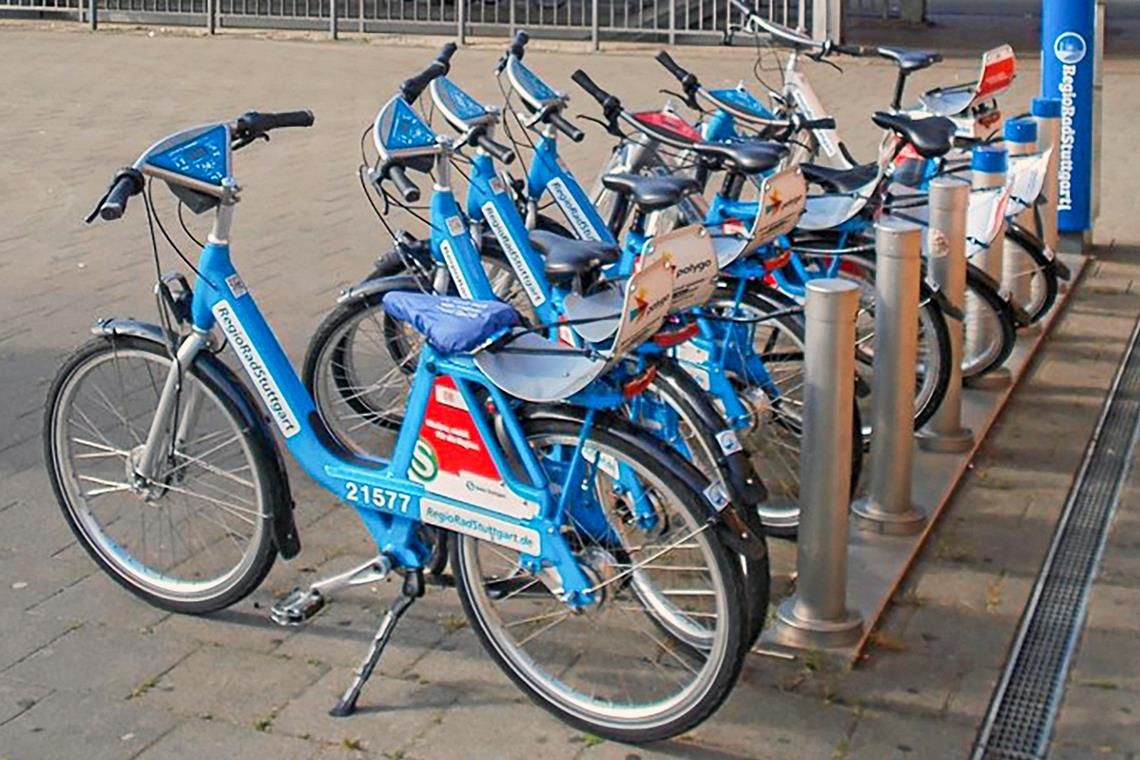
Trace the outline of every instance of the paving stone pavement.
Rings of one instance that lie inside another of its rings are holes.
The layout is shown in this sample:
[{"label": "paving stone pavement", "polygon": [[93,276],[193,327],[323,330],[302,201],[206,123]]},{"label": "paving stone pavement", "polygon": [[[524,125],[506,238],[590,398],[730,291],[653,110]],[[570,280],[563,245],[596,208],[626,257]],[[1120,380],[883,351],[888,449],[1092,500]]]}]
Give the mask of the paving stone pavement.
[{"label": "paving stone pavement", "polygon": [[[42,473],[40,431],[43,397],[56,364],[85,337],[91,318],[113,314],[151,318],[153,267],[141,208],[119,223],[85,227],[81,222],[115,170],[156,139],[182,126],[259,109],[313,108],[318,124],[241,153],[237,168],[245,190],[233,234],[243,273],[295,362],[338,289],[365,273],[386,242],[355,182],[359,135],[398,82],[434,55],[429,49],[379,40],[330,42],[231,33],[217,38],[109,27],[94,35],[66,25],[0,24],[0,89],[6,102],[0,139],[0,646],[0,758],[409,758],[480,757],[621,758],[956,758],[968,750],[1140,300],[1135,292],[1140,236],[1134,222],[1135,133],[1140,107],[1113,95],[1140,84],[1140,63],[1111,60],[1106,76],[1104,200],[1096,259],[1067,313],[996,428],[875,639],[867,658],[852,670],[834,671],[811,656],[796,663],[753,657],[728,704],[708,724],[676,741],[642,749],[598,742],[534,709],[482,653],[451,592],[435,588],[408,614],[354,718],[334,721],[325,713],[362,653],[393,585],[353,589],[302,631],[273,628],[264,613],[276,594],[368,555],[368,540],[352,516],[293,468],[291,475],[306,551],[292,563],[279,562],[261,589],[231,610],[205,619],[169,615],[139,602],[101,575],[71,539]],[[1140,577],[1140,535],[1135,481],[1121,509],[1058,730],[1057,757],[1127,757],[1140,752],[1136,627]],[[559,87],[579,65],[634,105],[654,106],[669,80],[644,50],[591,55],[538,48],[527,59]],[[809,72],[859,155],[870,155],[876,140],[865,115],[888,98],[891,68],[858,61],[840,75],[823,68]],[[699,49],[679,54],[710,83],[747,78],[751,61],[741,50]],[[500,44],[461,51],[454,76],[476,95],[498,102],[490,72]],[[590,139],[564,151],[583,180],[592,178],[607,141],[590,127]],[[967,79],[977,66],[973,60],[951,59],[911,85]],[[1035,90],[1034,61],[1025,61],[1009,107],[1015,112]],[[789,547],[774,544],[786,586]],[[574,91],[576,112],[593,113],[586,99]]]}]

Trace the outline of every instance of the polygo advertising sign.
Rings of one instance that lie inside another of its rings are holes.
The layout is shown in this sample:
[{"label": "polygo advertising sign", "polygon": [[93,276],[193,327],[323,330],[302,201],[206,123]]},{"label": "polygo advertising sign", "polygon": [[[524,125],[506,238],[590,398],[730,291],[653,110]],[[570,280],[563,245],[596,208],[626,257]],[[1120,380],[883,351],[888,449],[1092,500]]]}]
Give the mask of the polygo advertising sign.
[{"label": "polygo advertising sign", "polygon": [[1095,25],[1095,0],[1044,0],[1042,22],[1042,97],[1061,99],[1058,169],[1058,229],[1063,232],[1081,232],[1090,228],[1093,128],[1093,81]]}]

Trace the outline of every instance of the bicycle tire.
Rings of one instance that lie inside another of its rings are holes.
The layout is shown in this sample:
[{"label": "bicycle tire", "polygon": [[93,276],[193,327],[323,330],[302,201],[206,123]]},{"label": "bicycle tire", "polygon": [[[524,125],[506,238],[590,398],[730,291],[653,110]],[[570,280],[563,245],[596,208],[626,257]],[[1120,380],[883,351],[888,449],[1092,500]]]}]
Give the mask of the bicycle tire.
[{"label": "bicycle tire", "polygon": [[995,321],[999,334],[994,348],[987,357],[975,365],[966,365],[965,350],[963,354],[962,376],[964,381],[985,375],[1003,365],[1012,353],[1016,340],[1016,326],[1009,305],[993,285],[988,276],[972,264],[967,264],[966,289]]},{"label": "bicycle tire", "polygon": [[[141,572],[149,566],[132,556],[116,562],[111,548],[127,551],[128,547],[109,537],[114,547],[101,543],[66,484],[59,433],[64,402],[78,392],[73,387],[109,352],[117,362],[118,355],[148,355],[169,366],[170,358],[166,346],[134,336],[107,336],[95,338],[81,345],[61,364],[49,389],[45,406],[43,438],[45,461],[53,491],[69,527],[79,542],[100,568],[121,586],[153,606],[173,612],[200,615],[225,609],[243,599],[259,586],[271,569],[277,556],[272,529],[272,500],[289,498],[282,489],[286,477],[272,439],[259,428],[246,424],[247,415],[258,409],[245,386],[220,362],[211,362],[209,368],[199,359],[188,369],[188,373],[230,419],[249,456],[249,469],[260,495],[261,517],[237,573],[214,592],[176,594],[162,588],[158,581],[141,579]],[[145,523],[144,516],[142,548],[146,554]],[[169,496],[170,491],[156,498],[156,503]],[[172,523],[170,541],[175,544]],[[154,487],[164,492],[164,485]]]},{"label": "bicycle tire", "polygon": [[[724,701],[738,678],[747,650],[747,613],[742,602],[740,565],[722,543],[699,531],[693,539],[705,553],[721,586],[717,615],[723,615],[724,627],[711,670],[693,694],[673,705],[668,700],[645,704],[633,719],[593,715],[567,695],[570,673],[559,672],[557,676],[541,681],[540,666],[525,653],[514,651],[484,589],[485,579],[475,566],[480,540],[460,535],[452,542],[451,557],[459,599],[473,630],[490,657],[532,701],[565,722],[597,736],[628,743],[642,743],[667,739],[689,731],[709,717]],[[590,440],[600,451],[621,452],[628,462],[658,462],[650,468],[670,495],[668,503],[683,511],[698,524],[708,518],[702,497],[675,472],[692,467],[677,455],[646,439],[634,451],[627,448],[628,436],[619,437],[611,430],[630,424],[612,415],[603,415],[597,421]],[[573,442],[582,434],[579,426],[568,420],[532,419],[523,424],[529,440],[545,436],[553,440]],[[610,636],[605,643],[589,636],[594,648],[614,646]],[[700,480],[700,474],[689,468],[690,476]],[[653,710],[668,712],[654,715]]]},{"label": "bicycle tire", "polygon": [[[945,397],[949,385],[952,359],[949,331],[945,316],[935,300],[929,287],[924,280],[920,284],[920,319],[924,333],[930,333],[926,343],[929,351],[933,351],[937,362],[933,383],[921,404],[916,402],[914,412],[914,429],[918,430],[925,426],[937,411]],[[873,254],[855,253],[845,255],[844,258],[858,261],[862,267],[874,272],[876,265]],[[852,274],[850,270],[841,267],[840,276]],[[869,439],[870,428],[865,427],[864,431],[865,437]],[[872,277],[869,281],[872,285],[874,281]]]}]

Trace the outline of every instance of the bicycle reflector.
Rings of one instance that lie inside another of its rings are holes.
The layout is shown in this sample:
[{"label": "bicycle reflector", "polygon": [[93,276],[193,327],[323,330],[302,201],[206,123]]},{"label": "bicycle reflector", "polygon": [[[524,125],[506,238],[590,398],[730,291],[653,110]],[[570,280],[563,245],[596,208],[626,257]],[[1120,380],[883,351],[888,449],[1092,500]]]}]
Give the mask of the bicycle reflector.
[{"label": "bicycle reflector", "polygon": [[657,370],[656,366],[649,366],[641,374],[622,385],[622,394],[624,398],[631,399],[641,394],[654,380],[657,374]]}]

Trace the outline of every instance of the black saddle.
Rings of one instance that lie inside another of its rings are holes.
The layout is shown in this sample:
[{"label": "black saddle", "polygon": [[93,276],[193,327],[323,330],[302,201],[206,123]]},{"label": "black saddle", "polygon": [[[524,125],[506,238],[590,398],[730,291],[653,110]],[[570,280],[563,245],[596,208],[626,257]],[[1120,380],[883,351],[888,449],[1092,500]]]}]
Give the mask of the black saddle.
[{"label": "black saddle", "polygon": [[902,71],[909,72],[920,70],[942,61],[942,55],[936,52],[897,47],[880,47],[876,49],[880,56],[895,62]]},{"label": "black saddle", "polygon": [[666,176],[647,176],[625,173],[616,173],[603,176],[602,181],[604,187],[626,195],[644,212],[657,211],[677,204],[681,198],[699,189],[698,183],[693,178]]},{"label": "black saddle", "polygon": [[932,117],[916,119],[900,114],[893,114],[885,112],[876,112],[872,118],[873,122],[882,128],[891,130],[903,137],[923,158],[933,158],[943,155],[951,149],[957,128],[953,121],[944,117]]},{"label": "black saddle", "polygon": [[529,233],[529,242],[544,257],[546,278],[554,284],[565,284],[582,274],[599,267],[613,263],[619,259],[620,251],[616,246],[599,242],[566,238],[545,230],[534,230]]},{"label": "black saddle", "polygon": [[704,142],[694,144],[691,149],[705,159],[711,159],[719,163],[728,163],[735,170],[748,175],[764,172],[776,167],[787,152],[787,148],[777,143],[769,142],[736,140],[729,142]]},{"label": "black saddle", "polygon": [[876,178],[878,174],[878,166],[874,162],[845,169],[840,169],[811,164],[801,164],[799,168],[808,182],[819,186],[827,192],[840,193],[847,193],[852,192],[866,185]]}]

